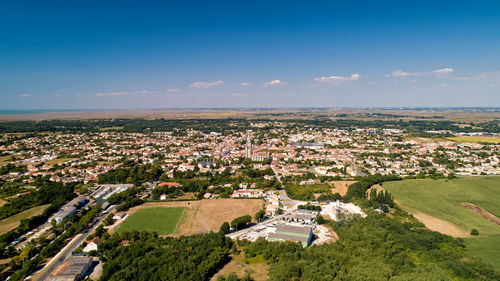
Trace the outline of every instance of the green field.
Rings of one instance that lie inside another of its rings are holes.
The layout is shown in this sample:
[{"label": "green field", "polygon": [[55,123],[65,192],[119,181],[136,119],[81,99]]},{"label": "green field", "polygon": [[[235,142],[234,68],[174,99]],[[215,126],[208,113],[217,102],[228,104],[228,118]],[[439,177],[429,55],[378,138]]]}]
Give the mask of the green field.
[{"label": "green field", "polygon": [[460,203],[468,202],[480,207],[498,217],[500,217],[500,177],[468,177],[449,180],[434,180],[430,179],[422,180],[407,180],[396,182],[387,182],[383,184],[383,187],[392,193],[395,199],[402,204],[403,208],[410,208],[435,217],[449,221],[469,231],[475,228],[479,231],[480,236],[463,239],[467,246],[472,253],[480,257],[500,270],[500,226],[494,223],[489,221],[478,214],[461,206]]},{"label": "green field", "polygon": [[21,220],[29,218],[34,216],[41,215],[43,212],[50,204],[46,204],[48,205],[43,205],[35,207],[32,208],[24,211],[12,216],[0,221],[0,235],[1,235],[10,231],[18,227]]},{"label": "green field", "polygon": [[123,222],[118,231],[130,231],[134,230],[141,231],[152,231],[156,232],[160,235],[165,235],[172,234],[175,230],[184,212],[185,207],[153,207],[138,210],[131,215]]}]

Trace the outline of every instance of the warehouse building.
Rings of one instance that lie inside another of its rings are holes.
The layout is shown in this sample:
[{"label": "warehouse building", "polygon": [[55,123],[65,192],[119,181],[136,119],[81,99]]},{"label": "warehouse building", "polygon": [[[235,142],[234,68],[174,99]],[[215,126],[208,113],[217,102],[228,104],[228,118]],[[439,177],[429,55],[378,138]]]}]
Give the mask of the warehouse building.
[{"label": "warehouse building", "polygon": [[280,224],[277,228],[275,233],[268,233],[268,241],[286,241],[299,242],[305,247],[309,246],[312,241],[312,228],[308,226],[296,226]]},{"label": "warehouse building", "polygon": [[72,200],[68,203],[63,206],[54,214],[50,217],[49,222],[53,219],[58,223],[70,216],[72,214],[76,212],[76,210],[86,205],[89,201],[90,200],[86,199],[83,195],[80,195]]},{"label": "warehouse building", "polygon": [[73,256],[66,259],[64,263],[52,272],[50,276],[45,280],[52,281],[74,281],[81,280],[85,274],[92,265],[93,262],[91,258],[87,256]]}]

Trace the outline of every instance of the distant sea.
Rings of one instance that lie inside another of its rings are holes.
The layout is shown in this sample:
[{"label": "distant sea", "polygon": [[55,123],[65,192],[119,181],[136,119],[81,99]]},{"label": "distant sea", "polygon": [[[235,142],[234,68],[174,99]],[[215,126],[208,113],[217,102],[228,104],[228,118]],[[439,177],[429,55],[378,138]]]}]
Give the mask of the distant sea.
[{"label": "distant sea", "polygon": [[100,110],[90,109],[60,109],[62,110],[54,109],[14,109],[10,110],[0,110],[0,115],[15,114],[32,114],[49,113],[70,112],[85,112],[98,111]]}]

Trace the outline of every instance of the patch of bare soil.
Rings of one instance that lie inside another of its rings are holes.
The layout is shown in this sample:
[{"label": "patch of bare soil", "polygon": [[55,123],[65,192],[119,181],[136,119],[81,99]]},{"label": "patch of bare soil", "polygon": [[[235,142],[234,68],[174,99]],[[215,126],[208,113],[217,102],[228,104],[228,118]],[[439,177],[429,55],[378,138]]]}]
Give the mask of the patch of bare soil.
[{"label": "patch of bare soil", "polygon": [[452,236],[453,237],[461,238],[470,237],[470,233],[466,230],[455,224],[451,222],[438,218],[432,216],[415,210],[405,206],[396,200],[395,199],[395,203],[397,204],[425,225],[430,230],[439,232],[443,234]]},{"label": "patch of bare soil", "polygon": [[428,229],[439,232],[443,234],[449,235],[453,237],[460,237],[462,238],[470,236],[469,232],[454,224],[448,221],[441,219],[423,213],[417,212],[413,212],[413,216],[423,223]]},{"label": "patch of bare soil", "polygon": [[348,187],[350,185],[356,182],[357,181],[333,181],[328,183],[334,187],[331,189],[332,193],[338,193],[343,196],[347,193]]},{"label": "patch of bare soil", "polygon": [[498,225],[500,225],[500,218],[499,218],[485,210],[471,203],[461,203],[462,206],[473,211],[477,213],[488,220]]}]

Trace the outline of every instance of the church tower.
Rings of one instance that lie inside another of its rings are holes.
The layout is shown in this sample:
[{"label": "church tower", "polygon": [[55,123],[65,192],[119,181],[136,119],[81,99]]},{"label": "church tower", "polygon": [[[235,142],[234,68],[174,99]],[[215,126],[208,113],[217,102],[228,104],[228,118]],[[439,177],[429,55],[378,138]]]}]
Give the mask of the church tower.
[{"label": "church tower", "polygon": [[248,131],[247,136],[247,138],[245,146],[245,157],[247,158],[251,158],[252,156],[252,142],[251,138],[250,131]]}]

